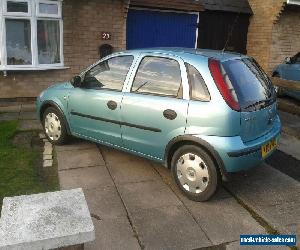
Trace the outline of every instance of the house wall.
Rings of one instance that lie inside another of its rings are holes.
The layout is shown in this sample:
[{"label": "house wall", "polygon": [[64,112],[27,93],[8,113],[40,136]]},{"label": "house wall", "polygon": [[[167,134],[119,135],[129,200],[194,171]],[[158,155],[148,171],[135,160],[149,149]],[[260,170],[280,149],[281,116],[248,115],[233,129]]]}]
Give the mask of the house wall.
[{"label": "house wall", "polygon": [[[120,50],[125,48],[126,38],[126,8],[129,2],[121,0],[63,0],[63,7],[64,33],[64,58],[65,66],[70,69],[39,71],[14,71],[16,72],[8,71],[5,78],[0,71],[0,98],[33,97],[37,96],[41,91],[55,82],[68,80],[73,76],[89,65],[93,63],[99,59],[99,53],[98,49],[101,44],[108,43],[114,47],[114,50]],[[108,41],[101,40],[101,32],[111,32],[113,38]]]},{"label": "house wall", "polygon": [[267,73],[271,73],[270,63],[271,53],[272,35],[274,23],[280,18],[280,15],[284,8],[284,4],[287,0],[249,0],[249,3],[252,9],[253,13],[252,17],[250,19],[250,23],[248,31],[247,46],[247,51],[249,55],[254,57]]},{"label": "house wall", "polygon": [[279,19],[275,24],[273,29],[272,38],[271,55],[269,65],[269,69],[274,69],[277,65],[282,63],[286,57],[290,57],[294,55],[300,51],[300,8],[294,8],[289,8],[285,9]]}]

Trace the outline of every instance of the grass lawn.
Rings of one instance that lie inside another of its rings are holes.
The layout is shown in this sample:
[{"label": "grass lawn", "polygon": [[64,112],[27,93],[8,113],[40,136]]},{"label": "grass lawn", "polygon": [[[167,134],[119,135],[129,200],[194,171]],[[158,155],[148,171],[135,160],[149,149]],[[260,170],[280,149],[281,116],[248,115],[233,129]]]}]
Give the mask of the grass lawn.
[{"label": "grass lawn", "polygon": [[[58,184],[57,173],[51,176],[55,178],[45,178],[44,179],[41,163],[42,154],[38,147],[32,147],[18,146],[13,144],[12,141],[15,135],[22,132],[17,131],[18,121],[6,121],[4,122],[0,122],[0,211],[2,206],[2,201],[4,197],[15,196],[25,194],[30,194],[51,191],[58,190]],[[36,131],[34,135],[38,135]]]}]

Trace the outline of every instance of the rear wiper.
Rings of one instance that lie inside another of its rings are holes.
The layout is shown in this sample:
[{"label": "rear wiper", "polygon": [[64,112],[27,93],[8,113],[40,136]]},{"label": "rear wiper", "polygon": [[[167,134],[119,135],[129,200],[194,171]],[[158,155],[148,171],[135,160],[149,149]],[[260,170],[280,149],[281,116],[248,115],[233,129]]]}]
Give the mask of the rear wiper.
[{"label": "rear wiper", "polygon": [[257,105],[263,104],[264,105],[266,101],[267,100],[260,100],[262,101],[258,101],[251,104],[243,108],[243,109],[247,110],[246,109],[252,108],[250,107],[255,107],[255,110],[257,110],[256,106],[257,108]]},{"label": "rear wiper", "polygon": [[268,99],[255,102],[243,108],[243,109],[247,110],[246,109],[252,108],[250,107],[255,107],[255,110],[257,110],[257,106],[260,105],[260,107],[265,107],[272,103],[273,103],[274,99],[275,101],[274,97],[270,97],[272,98],[268,98]]}]

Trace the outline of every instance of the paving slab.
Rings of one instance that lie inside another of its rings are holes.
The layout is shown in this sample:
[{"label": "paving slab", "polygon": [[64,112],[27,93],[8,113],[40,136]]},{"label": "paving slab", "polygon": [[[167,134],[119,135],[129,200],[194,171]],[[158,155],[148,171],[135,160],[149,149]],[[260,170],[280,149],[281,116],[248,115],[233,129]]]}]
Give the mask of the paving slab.
[{"label": "paving slab", "polygon": [[5,121],[18,120],[19,116],[19,113],[0,113],[0,121]]},{"label": "paving slab", "polygon": [[127,209],[131,212],[138,209],[145,209],[159,207],[163,206],[180,205],[181,203],[173,192],[169,188],[165,183],[160,180],[155,181],[148,181],[136,183],[132,183],[121,185],[118,187],[122,198],[127,207]]},{"label": "paving slab", "polygon": [[102,165],[104,167],[105,163],[102,157],[102,156],[96,146],[95,147],[88,149],[84,149],[61,151],[57,151],[58,169],[61,170],[71,169],[78,168],[96,166]]},{"label": "paving slab", "polygon": [[195,249],[212,245],[212,244],[198,225],[184,207],[180,206],[170,206],[166,207],[163,207],[147,209],[141,209],[130,214],[140,240],[145,249]]},{"label": "paving slab", "polygon": [[61,189],[67,189],[78,188],[80,187],[84,189],[91,189],[99,187],[111,186],[115,186],[106,168],[102,166],[97,166],[95,167],[90,167],[82,168],[67,170],[59,171],[59,177]]},{"label": "paving slab", "polygon": [[95,236],[93,223],[83,194],[82,189],[73,189],[75,190],[62,191],[19,196],[15,197],[4,198],[3,203],[3,208],[1,213],[0,232],[0,249],[28,249],[32,250],[49,249],[80,244],[94,240]]},{"label": "paving slab", "polygon": [[272,249],[279,250],[290,250],[290,248],[285,246],[241,246],[239,241],[235,242],[233,242],[226,245],[226,249],[225,250],[258,250],[274,250]]},{"label": "paving slab", "polygon": [[77,139],[74,139],[73,141],[68,144],[64,145],[56,145],[55,148],[57,152],[63,151],[67,151],[82,150],[87,149],[96,148],[96,146],[95,144],[90,142]]},{"label": "paving slab", "polygon": [[93,189],[84,190],[84,192],[90,212],[95,215],[102,220],[105,219],[113,219],[122,217],[127,218],[127,214],[124,206],[119,196],[115,187],[111,186],[112,187],[101,187]]},{"label": "paving slab", "polygon": [[18,130],[22,131],[33,130],[43,130],[41,123],[37,120],[22,120],[19,125]]},{"label": "paving slab", "polygon": [[25,112],[21,111],[19,117],[20,120],[38,120],[37,113],[35,112],[29,111],[31,112],[27,111]]},{"label": "paving slab", "polygon": [[282,125],[282,130],[283,132],[295,137],[297,137],[299,140],[300,138],[300,116],[291,114],[286,112],[280,111],[279,110],[279,114],[283,127]]},{"label": "paving slab", "polygon": [[265,233],[264,228],[260,226],[246,210],[225,190],[221,187],[210,201],[206,202],[195,202],[190,200],[178,189],[176,184],[170,174],[170,171],[163,166],[156,164],[155,167],[162,177],[164,181],[168,184],[173,191],[197,221],[198,223],[205,232],[214,245],[218,245],[225,242],[230,242],[239,239],[240,234],[245,233]]},{"label": "paving slab", "polygon": [[225,242],[229,242],[239,240],[241,234],[265,234],[266,232],[264,228],[233,198],[226,198],[224,199],[214,200],[207,202],[192,202],[194,201],[185,202],[186,207],[187,207],[203,230],[204,230],[209,238],[213,243],[215,245],[221,244]]},{"label": "paving slab", "polygon": [[292,178],[271,167],[266,164],[264,164],[248,172],[247,175],[235,175],[232,181],[225,185],[239,198],[281,233],[292,233],[297,234],[299,239],[300,233],[300,183]]},{"label": "paving slab", "polygon": [[286,154],[291,156],[300,161],[300,140],[292,136],[285,133],[282,133],[279,142],[278,149]]},{"label": "paving slab", "polygon": [[102,153],[107,165],[114,180],[118,184],[122,184],[134,182],[138,182],[152,180],[160,180],[158,175],[152,166],[150,161],[128,154],[115,150],[103,150],[101,147],[101,153]]},{"label": "paving slab", "polygon": [[85,250],[98,250],[102,249],[119,250],[137,250],[141,249],[128,220],[125,218],[115,218],[117,219],[101,220],[93,220],[95,226],[96,236],[96,240],[93,242],[85,244]]}]

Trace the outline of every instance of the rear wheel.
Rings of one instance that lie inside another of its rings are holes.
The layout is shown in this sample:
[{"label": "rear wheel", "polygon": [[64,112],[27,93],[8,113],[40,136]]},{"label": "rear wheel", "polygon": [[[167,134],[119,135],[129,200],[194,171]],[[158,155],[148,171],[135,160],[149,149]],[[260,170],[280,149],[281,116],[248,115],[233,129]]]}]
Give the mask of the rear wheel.
[{"label": "rear wheel", "polygon": [[209,199],[213,196],[217,189],[220,181],[220,175],[218,171],[217,167],[214,162],[211,158],[205,151],[198,147],[194,145],[185,145],[177,150],[174,154],[172,158],[171,164],[172,172],[174,178],[180,190],[190,199],[196,201],[205,201]]},{"label": "rear wheel", "polygon": [[48,139],[51,143],[60,145],[66,143],[68,138],[68,136],[65,123],[62,115],[58,110],[52,107],[48,107],[43,114],[43,125],[44,131]]}]

